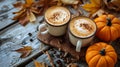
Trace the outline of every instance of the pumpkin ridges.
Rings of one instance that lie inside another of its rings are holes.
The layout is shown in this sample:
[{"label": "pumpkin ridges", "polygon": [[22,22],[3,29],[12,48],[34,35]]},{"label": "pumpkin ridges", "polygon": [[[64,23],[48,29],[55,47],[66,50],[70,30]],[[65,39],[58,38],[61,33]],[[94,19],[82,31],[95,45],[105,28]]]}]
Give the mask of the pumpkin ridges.
[{"label": "pumpkin ridges", "polygon": [[113,60],[113,58],[112,60],[109,56],[105,56],[106,61],[108,66],[106,67],[114,67],[114,63],[115,64]]},{"label": "pumpkin ridges", "polygon": [[101,56],[101,57],[98,62],[96,66],[97,67],[107,67],[107,63],[104,57],[105,56]]},{"label": "pumpkin ridges", "polygon": [[96,51],[100,50],[102,47],[101,46],[97,47],[99,46],[97,45],[93,46],[89,46],[91,47],[88,49],[87,48],[87,52],[94,51],[92,50]]},{"label": "pumpkin ridges", "polygon": [[111,32],[111,36],[110,40],[113,41],[117,38],[119,37],[119,31],[117,30],[118,29],[112,26],[110,28]]},{"label": "pumpkin ridges", "polygon": [[100,46],[102,46],[102,48],[105,48],[105,50],[108,45],[106,43],[100,42]]},{"label": "pumpkin ridges", "polygon": [[106,16],[112,20],[116,17],[115,16],[111,14],[108,14],[108,16]]},{"label": "pumpkin ridges", "polygon": [[[86,57],[85,57],[87,62],[89,66],[90,67],[114,67],[115,64],[117,60],[117,55],[114,49],[111,45],[107,45],[109,44],[102,42],[98,42],[100,43],[96,43],[92,45],[88,48],[86,53]],[[99,53],[101,49],[104,49],[105,49],[106,54],[104,55],[102,55]],[[95,49],[97,50],[93,50],[92,52],[93,47],[94,48],[96,47],[99,47]],[[98,48],[99,48],[100,48],[99,50]],[[89,54],[89,52],[90,52],[90,53]],[[97,55],[97,53],[98,53],[98,54]],[[92,54],[93,54],[93,55],[92,56]],[[95,47],[94,47],[94,46],[95,46]]]},{"label": "pumpkin ridges", "polygon": [[101,15],[100,18],[106,18],[108,16],[104,15]]},{"label": "pumpkin ridges", "polygon": [[89,67],[96,67],[97,64],[101,56],[99,55],[97,55],[91,59],[88,63]]},{"label": "pumpkin ridges", "polygon": [[[106,17],[108,16],[105,15],[101,15],[103,16],[100,16],[93,21],[97,22],[106,22]],[[99,17],[100,17],[100,18],[99,19]]]},{"label": "pumpkin ridges", "polygon": [[96,23],[97,27],[97,31],[96,34],[97,36],[99,32],[104,26],[105,28],[106,24],[101,22],[97,22],[99,23]]},{"label": "pumpkin ridges", "polygon": [[119,24],[120,26],[120,19],[116,18],[115,17],[112,21],[113,24]]},{"label": "pumpkin ridges", "polygon": [[106,22],[107,21],[106,18],[97,18],[94,20],[97,24],[97,22]]},{"label": "pumpkin ridges", "polygon": [[117,58],[114,57],[117,57],[117,54],[113,52],[109,52],[105,54],[110,57],[111,59],[112,57],[112,60],[116,63],[117,62]]},{"label": "pumpkin ridges", "polygon": [[106,48],[106,52],[110,52],[115,51],[109,44]]},{"label": "pumpkin ridges", "polygon": [[[97,28],[96,36],[102,40],[104,41],[112,41],[120,37],[120,26],[117,26],[120,25],[120,19],[118,19],[118,18],[111,14],[103,15],[100,16],[94,20],[98,28]],[[107,23],[108,22],[107,18],[110,18],[111,19],[111,23],[110,23],[110,20],[109,23]],[[107,26],[109,26],[110,29],[108,31]],[[115,29],[114,29],[113,28],[111,29],[111,26],[114,27]],[[118,25],[114,25],[114,24],[118,24]],[[108,32],[108,34],[106,34],[106,32]],[[104,30],[103,30],[104,27]],[[105,24],[105,26],[104,25]],[[113,33],[115,33],[113,34]],[[103,26],[103,27],[102,26]],[[106,28],[105,27],[106,27]],[[102,31],[101,30],[102,30]],[[118,31],[118,32],[117,32]],[[104,32],[105,32],[105,33]],[[104,35],[103,34],[104,34]]]},{"label": "pumpkin ridges", "polygon": [[110,41],[110,34],[111,36],[110,27],[109,26],[105,26],[105,27],[101,29],[98,33],[98,37],[103,40],[106,41]]},{"label": "pumpkin ridges", "polygon": [[116,26],[116,28],[118,32],[119,37],[120,37],[120,33],[119,35],[120,31],[120,25],[118,24],[114,24],[111,26]]},{"label": "pumpkin ridges", "polygon": [[99,51],[91,51],[85,55],[89,56],[87,57],[86,58],[86,59],[88,63],[91,59],[92,58],[99,54]]}]

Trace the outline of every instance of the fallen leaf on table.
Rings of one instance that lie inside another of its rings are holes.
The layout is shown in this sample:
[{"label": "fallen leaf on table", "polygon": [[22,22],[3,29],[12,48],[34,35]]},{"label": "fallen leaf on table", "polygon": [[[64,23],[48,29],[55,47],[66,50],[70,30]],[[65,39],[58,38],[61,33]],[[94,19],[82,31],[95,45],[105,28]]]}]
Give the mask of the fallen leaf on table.
[{"label": "fallen leaf on table", "polygon": [[17,12],[12,13],[15,14],[16,14],[14,18],[12,19],[14,20],[18,20],[20,24],[22,24],[24,26],[29,22],[34,22],[36,20],[36,16],[34,16],[40,14],[40,12],[38,8],[34,6],[36,5],[35,4],[34,0],[25,0],[25,3],[19,2],[18,1],[15,5],[14,3],[14,7],[17,8],[17,7],[21,9]]},{"label": "fallen leaf on table", "polygon": [[91,3],[87,3],[83,5],[83,8],[87,11],[91,13],[89,14],[92,14],[96,12],[100,9],[101,9],[101,4],[102,0],[90,0]]},{"label": "fallen leaf on table", "polygon": [[35,67],[48,67],[48,65],[44,64],[46,63],[36,61],[35,59],[34,61]]},{"label": "fallen leaf on table", "polygon": [[30,55],[32,51],[32,47],[30,46],[23,46],[25,47],[15,50],[16,51],[22,54],[22,55],[19,57],[24,58]]},{"label": "fallen leaf on table", "polygon": [[71,63],[66,66],[68,67],[78,67],[78,64],[76,63]]},{"label": "fallen leaf on table", "polygon": [[20,1],[19,1],[14,4],[12,5],[16,8],[19,8],[24,4]]}]

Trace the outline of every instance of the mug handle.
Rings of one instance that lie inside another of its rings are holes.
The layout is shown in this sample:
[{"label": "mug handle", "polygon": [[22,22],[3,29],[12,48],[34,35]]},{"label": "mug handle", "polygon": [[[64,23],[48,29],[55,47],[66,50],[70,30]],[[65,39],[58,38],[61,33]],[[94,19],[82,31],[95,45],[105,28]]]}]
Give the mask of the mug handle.
[{"label": "mug handle", "polygon": [[40,29],[38,29],[41,34],[47,34],[48,33],[48,29],[46,29],[46,30],[42,32],[41,30],[43,27],[47,27],[46,26],[45,22],[44,24],[40,24],[38,28]]},{"label": "mug handle", "polygon": [[80,40],[77,41],[76,50],[78,52],[80,52],[82,45],[82,41]]}]

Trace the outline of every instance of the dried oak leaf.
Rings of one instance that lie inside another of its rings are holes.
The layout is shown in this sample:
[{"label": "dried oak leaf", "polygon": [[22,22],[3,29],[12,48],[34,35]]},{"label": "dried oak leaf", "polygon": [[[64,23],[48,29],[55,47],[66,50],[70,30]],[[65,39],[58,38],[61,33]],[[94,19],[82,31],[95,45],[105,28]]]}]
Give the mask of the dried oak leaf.
[{"label": "dried oak leaf", "polygon": [[48,65],[44,64],[46,63],[36,61],[35,59],[34,61],[35,67],[48,67]]},{"label": "dried oak leaf", "polygon": [[19,57],[24,58],[28,56],[29,56],[32,51],[32,47],[30,46],[23,46],[25,47],[15,50],[16,51],[22,54],[21,55],[21,56]]},{"label": "dried oak leaf", "polygon": [[88,3],[84,4],[82,8],[89,12],[91,13],[89,14],[92,14],[99,10],[101,7],[102,0],[90,0],[91,3]]},{"label": "dried oak leaf", "polygon": [[20,24],[22,24],[24,26],[29,22],[34,22],[36,19],[35,14],[39,14],[40,12],[38,8],[36,6],[34,0],[25,0],[25,3],[18,2],[20,3],[17,2],[15,5],[14,3],[14,7],[17,7],[22,8],[17,12],[12,13],[17,15],[12,19],[14,20],[18,20]]}]

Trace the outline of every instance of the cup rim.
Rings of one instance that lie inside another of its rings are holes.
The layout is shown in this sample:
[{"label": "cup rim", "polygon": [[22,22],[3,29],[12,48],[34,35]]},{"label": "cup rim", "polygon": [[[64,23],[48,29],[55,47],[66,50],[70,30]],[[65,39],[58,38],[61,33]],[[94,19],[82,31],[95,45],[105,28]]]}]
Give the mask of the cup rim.
[{"label": "cup rim", "polygon": [[95,35],[97,31],[97,26],[95,22],[90,18],[85,16],[78,16],[73,18],[72,19],[72,20],[76,18],[83,17],[83,18],[87,18],[91,20],[95,23],[96,30],[95,31],[92,35],[84,37],[80,37],[73,34],[70,29],[70,24],[69,22],[68,28],[68,32],[73,36],[77,38],[84,39],[90,38],[91,37]]},{"label": "cup rim", "polygon": [[[68,24],[71,18],[71,14],[69,10],[68,8],[61,6],[51,6],[54,7],[61,7],[66,9],[67,11],[68,9],[68,11],[70,15],[70,16],[69,20],[65,23],[61,25],[55,25],[48,23],[45,17],[45,14],[47,10],[46,10],[44,14],[44,18],[45,22],[51,26],[56,27],[60,27]],[[48,9],[51,8],[50,6]]]}]

